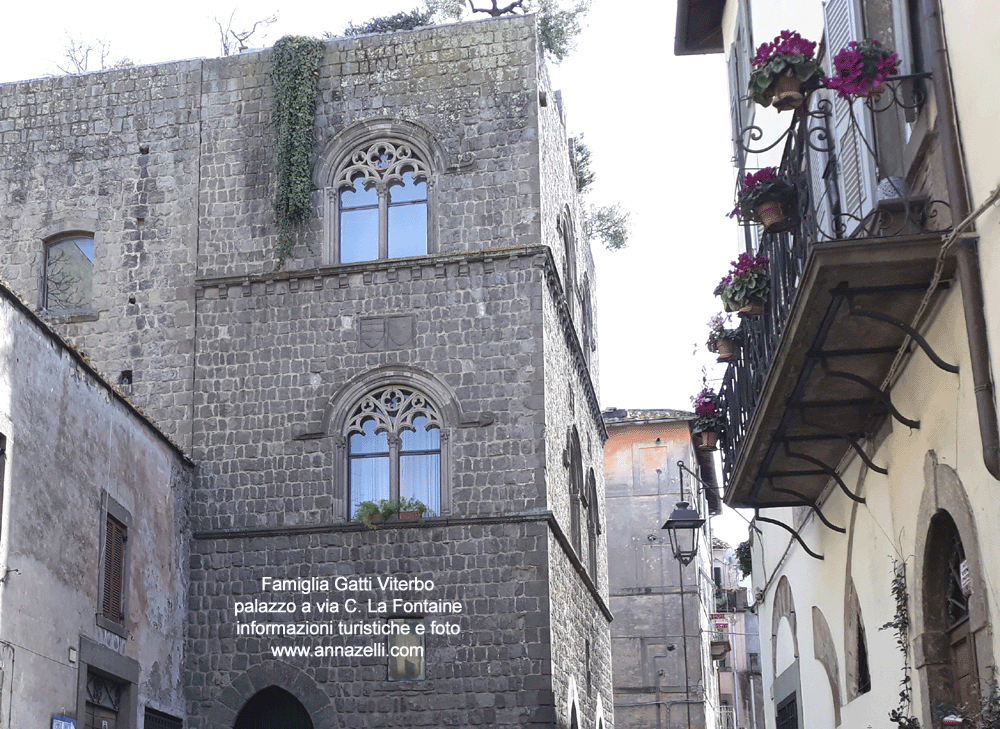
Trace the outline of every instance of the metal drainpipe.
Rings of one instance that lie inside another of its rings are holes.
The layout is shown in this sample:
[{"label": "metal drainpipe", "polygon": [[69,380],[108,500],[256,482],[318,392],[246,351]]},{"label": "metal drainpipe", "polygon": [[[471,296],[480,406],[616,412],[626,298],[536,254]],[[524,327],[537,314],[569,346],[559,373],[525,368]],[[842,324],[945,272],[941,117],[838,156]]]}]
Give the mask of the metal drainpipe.
[{"label": "metal drainpipe", "polygon": [[[985,467],[994,478],[1000,480],[1000,438],[991,372],[980,263],[976,238],[961,238],[955,244],[957,272],[962,291],[963,305]],[[940,0],[920,0],[925,42],[928,50],[938,114],[938,132],[953,221],[963,221],[971,210],[970,196],[965,174],[947,50],[944,33]]]}]

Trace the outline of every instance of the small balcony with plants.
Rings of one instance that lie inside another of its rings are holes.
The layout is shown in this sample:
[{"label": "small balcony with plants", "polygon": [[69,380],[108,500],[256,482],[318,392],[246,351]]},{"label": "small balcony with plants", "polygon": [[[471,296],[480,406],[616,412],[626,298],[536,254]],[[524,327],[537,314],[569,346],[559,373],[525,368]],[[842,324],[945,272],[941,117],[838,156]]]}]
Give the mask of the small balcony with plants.
[{"label": "small balcony with plants", "polygon": [[[941,145],[929,124],[936,118],[930,74],[899,75],[895,54],[873,41],[850,42],[837,55],[829,78],[814,58],[815,44],[787,31],[758,51],[749,91],[760,105],[777,107],[788,124],[776,138],[766,139],[761,127],[748,127],[737,142],[739,180],[733,217],[742,222],[745,251],[735,260],[715,291],[732,320],[713,321],[710,348],[724,339],[734,343],[719,360],[729,363],[715,402],[720,410],[722,460],[726,503],[743,507],[814,506],[850,448],[875,467],[861,445],[888,416],[912,428],[919,425],[892,401],[890,386],[906,357],[920,348],[945,370],[957,371],[938,358],[919,334],[920,326],[948,285],[954,269],[950,232],[955,224],[940,172]],[[751,167],[748,160],[776,160],[773,166]]]}]

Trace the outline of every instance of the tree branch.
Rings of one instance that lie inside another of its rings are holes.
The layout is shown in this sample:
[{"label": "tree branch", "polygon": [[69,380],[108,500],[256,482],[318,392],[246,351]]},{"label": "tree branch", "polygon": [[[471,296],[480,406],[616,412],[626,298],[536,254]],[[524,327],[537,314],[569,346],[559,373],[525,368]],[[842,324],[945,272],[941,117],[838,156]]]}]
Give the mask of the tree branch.
[{"label": "tree branch", "polygon": [[498,17],[501,15],[513,12],[515,8],[523,8],[524,0],[515,0],[504,8],[498,8],[498,0],[492,0],[492,8],[479,8],[475,7],[474,0],[469,0],[470,7],[473,13],[482,12],[487,13],[492,17]]}]

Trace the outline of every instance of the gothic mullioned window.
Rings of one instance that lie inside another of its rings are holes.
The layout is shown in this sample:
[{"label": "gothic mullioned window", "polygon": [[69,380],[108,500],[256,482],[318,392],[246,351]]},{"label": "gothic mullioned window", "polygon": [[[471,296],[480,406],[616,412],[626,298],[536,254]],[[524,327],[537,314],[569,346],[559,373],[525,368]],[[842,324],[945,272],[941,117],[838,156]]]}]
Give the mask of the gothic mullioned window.
[{"label": "gothic mullioned window", "polygon": [[410,144],[399,140],[380,140],[362,143],[349,154],[334,178],[331,190],[331,203],[335,204],[334,249],[334,262],[343,263],[423,255],[428,252],[428,167]]},{"label": "gothic mullioned window", "polygon": [[387,499],[416,499],[422,502],[434,513],[441,513],[441,420],[438,407],[424,394],[411,387],[391,385],[378,388],[365,395],[353,410],[347,424],[349,496],[350,514],[354,513],[360,502]]}]

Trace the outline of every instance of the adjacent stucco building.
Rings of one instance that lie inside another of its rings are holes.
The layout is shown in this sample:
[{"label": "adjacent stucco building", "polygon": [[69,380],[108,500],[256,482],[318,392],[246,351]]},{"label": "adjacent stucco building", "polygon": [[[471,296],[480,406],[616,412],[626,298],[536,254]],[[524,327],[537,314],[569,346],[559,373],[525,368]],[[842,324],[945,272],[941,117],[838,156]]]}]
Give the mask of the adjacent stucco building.
[{"label": "adjacent stucco building", "polygon": [[[697,450],[692,444],[691,413],[671,410],[608,409],[603,413],[609,436],[604,455],[609,560],[611,605],[616,620],[612,624],[612,647],[615,712],[617,725],[634,729],[669,727],[715,728],[720,706],[714,660],[722,646],[714,644],[710,629],[710,614],[715,606],[708,518],[722,509],[715,485],[715,471],[711,452]],[[698,552],[691,564],[683,565],[675,558],[663,526],[682,498],[683,479],[683,497],[707,522],[698,535]]]},{"label": "adjacent stucco building", "polygon": [[53,715],[79,718],[78,726],[99,726],[120,712],[147,719],[146,726],[177,727],[186,710],[182,684],[190,528],[186,513],[193,472],[191,461],[115,388],[104,380],[84,358],[41,322],[7,287],[0,286],[0,565],[0,685],[1,727],[48,726]]},{"label": "adjacent stucco building", "polygon": [[[982,91],[982,68],[994,55],[994,35],[983,28],[996,11],[990,3],[955,0],[833,0],[790,4],[765,0],[703,2],[680,2],[679,52],[724,52],[730,68],[734,153],[742,174],[772,165],[795,186],[798,199],[787,231],[764,233],[754,224],[742,231],[741,248],[768,256],[772,293],[762,318],[742,320],[743,355],[729,366],[721,392],[729,419],[723,455],[726,503],[757,509],[753,579],[762,632],[761,655],[768,728],[890,725],[936,727],[977,717],[996,686],[998,600],[1000,455],[994,374],[998,369],[1000,217],[998,206],[1000,99]],[[817,42],[827,76],[834,56],[852,41],[875,38],[899,53],[900,69],[877,98],[842,99],[823,89],[810,92],[800,109],[782,114],[746,102],[747,77],[754,48],[787,28]]]},{"label": "adjacent stucco building", "polygon": [[[18,292],[131,396],[198,463],[189,505],[191,532],[184,674],[186,727],[245,727],[254,714],[295,726],[611,727],[613,721],[602,458],[605,431],[598,404],[592,261],[577,199],[575,170],[560,99],[549,85],[533,17],[509,18],[324,42],[320,64],[311,165],[312,215],[291,256],[276,272],[274,88],[268,51],[6,85],[0,110],[0,269]],[[319,600],[300,581],[327,580],[324,600],[367,606],[354,617],[370,626],[424,626],[420,660],[395,662],[378,653],[399,641],[274,632],[338,623],[304,611]],[[434,515],[369,531],[351,519],[360,501],[419,497]],[[374,651],[360,656],[321,654],[324,649],[357,645]],[[258,600],[291,605],[280,615],[261,612]],[[406,587],[379,587],[379,578],[397,577]],[[275,649],[316,650],[318,655],[276,654]]]}]

